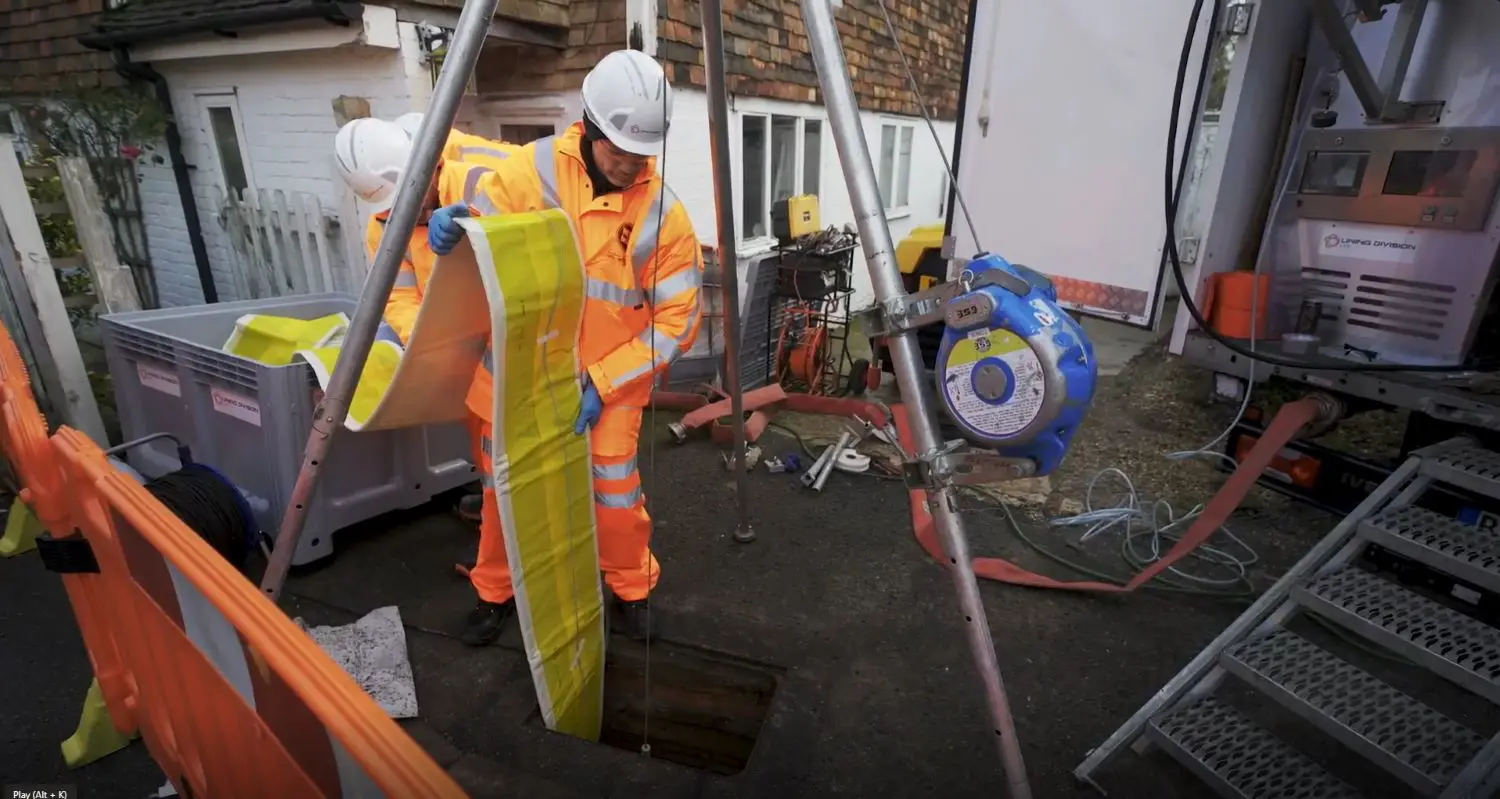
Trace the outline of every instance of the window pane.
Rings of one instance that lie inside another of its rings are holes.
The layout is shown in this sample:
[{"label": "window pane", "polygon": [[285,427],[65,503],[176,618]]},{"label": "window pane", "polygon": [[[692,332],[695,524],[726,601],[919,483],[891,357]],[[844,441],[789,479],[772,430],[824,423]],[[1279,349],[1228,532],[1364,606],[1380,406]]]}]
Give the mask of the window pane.
[{"label": "window pane", "polygon": [[235,198],[241,198],[248,187],[248,179],[232,110],[226,106],[217,106],[208,108],[212,135],[226,183],[226,187]]},{"label": "window pane", "polygon": [[772,121],[771,181],[773,202],[793,196],[797,188],[796,154],[798,119],[794,117],[774,116]]},{"label": "window pane", "polygon": [[891,190],[894,167],[896,140],[896,130],[894,126],[887,125],[882,127],[879,162],[878,182],[883,203],[883,208],[891,209]]},{"label": "window pane", "polygon": [[763,117],[745,116],[742,120],[742,198],[743,202],[742,237],[746,239],[769,236],[765,221],[768,216],[768,209],[764,193],[767,138],[767,119]]},{"label": "window pane", "polygon": [[514,144],[526,144],[555,134],[555,129],[554,125],[536,125],[522,124],[520,125],[502,125],[500,130],[501,138],[504,142]]},{"label": "window pane", "polygon": [[804,125],[804,156],[802,184],[802,193],[816,195],[820,193],[821,157],[821,120],[805,120]]},{"label": "window pane", "polygon": [[901,131],[896,187],[893,207],[902,208],[908,206],[914,128],[905,126]]}]

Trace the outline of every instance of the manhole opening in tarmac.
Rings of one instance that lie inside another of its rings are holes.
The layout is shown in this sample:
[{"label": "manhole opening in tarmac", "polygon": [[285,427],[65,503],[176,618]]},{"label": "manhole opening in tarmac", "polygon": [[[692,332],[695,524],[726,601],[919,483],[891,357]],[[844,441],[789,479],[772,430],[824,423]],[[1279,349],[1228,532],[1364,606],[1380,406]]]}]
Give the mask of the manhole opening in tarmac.
[{"label": "manhole opening in tarmac", "polygon": [[[784,670],[780,667],[679,643],[657,640],[650,644],[649,720],[647,719],[647,645],[616,635],[609,638],[604,681],[604,715],[599,743],[636,754],[649,742],[651,757],[726,776],[738,774],[745,768],[758,739]],[[533,715],[534,723],[542,723],[539,714]]]}]

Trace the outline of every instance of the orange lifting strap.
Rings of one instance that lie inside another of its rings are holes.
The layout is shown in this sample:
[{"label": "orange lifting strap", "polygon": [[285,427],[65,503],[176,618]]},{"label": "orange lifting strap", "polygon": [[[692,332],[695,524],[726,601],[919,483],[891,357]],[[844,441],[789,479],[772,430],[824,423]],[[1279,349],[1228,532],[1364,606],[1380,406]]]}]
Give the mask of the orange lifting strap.
[{"label": "orange lifting strap", "polygon": [[257,799],[267,796],[463,798],[463,790],[291,620],[132,478],[111,465],[102,450],[82,433],[63,427],[49,441],[13,340],[0,327],[0,446],[15,468],[30,506],[53,535],[82,535],[97,562],[97,570],[62,575],[115,728],[127,734],[139,729],[151,754],[183,795]]}]

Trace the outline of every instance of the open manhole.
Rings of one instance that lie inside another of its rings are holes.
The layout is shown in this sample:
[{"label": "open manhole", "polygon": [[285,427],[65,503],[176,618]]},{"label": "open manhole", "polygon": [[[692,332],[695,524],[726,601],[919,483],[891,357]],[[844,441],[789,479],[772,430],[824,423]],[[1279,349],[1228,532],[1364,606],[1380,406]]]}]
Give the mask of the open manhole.
[{"label": "open manhole", "polygon": [[[613,635],[608,646],[605,674],[604,715],[599,743],[640,754],[643,743],[650,743],[650,756],[722,775],[737,775],[748,763],[784,669],[678,643],[655,641],[650,645],[649,723],[648,718],[646,645]],[[532,716],[532,723],[541,723],[539,712]]]}]

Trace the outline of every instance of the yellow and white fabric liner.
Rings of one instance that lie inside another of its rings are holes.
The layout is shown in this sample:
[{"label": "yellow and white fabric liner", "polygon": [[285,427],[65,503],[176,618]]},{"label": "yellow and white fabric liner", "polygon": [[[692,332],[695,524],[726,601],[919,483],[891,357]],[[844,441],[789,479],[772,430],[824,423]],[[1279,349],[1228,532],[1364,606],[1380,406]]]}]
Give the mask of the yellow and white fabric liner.
[{"label": "yellow and white fabric liner", "polygon": [[582,397],[577,351],[585,296],[585,269],[572,224],[563,211],[555,210],[462,220],[492,311],[494,395],[491,461],[479,467],[493,476],[515,594],[517,615],[543,718],[549,729],[597,741],[602,724],[605,628],[594,512],[590,440],[573,432]]},{"label": "yellow and white fabric liner", "polygon": [[[437,261],[406,348],[387,340],[374,341],[344,423],[348,430],[386,430],[463,420],[467,419],[466,395],[484,352],[490,327],[490,308],[471,248],[461,246],[448,256]],[[246,316],[224,348],[227,352],[271,365],[285,365],[299,359],[310,364],[320,385],[326,392],[339,355],[349,318],[339,313],[342,323],[332,335],[318,338],[328,317],[309,321],[261,315]]]},{"label": "yellow and white fabric liner", "polygon": [[339,313],[308,320],[262,314],[248,314],[237,318],[235,329],[223,348],[226,352],[269,365],[288,365],[297,351],[312,348],[319,348],[337,344],[343,337],[351,320],[346,314]]},{"label": "yellow and white fabric liner", "polygon": [[[596,741],[602,725],[605,630],[588,437],[573,432],[582,395],[577,354],[586,286],[584,264],[570,219],[560,210],[461,220],[467,238],[449,255],[437,260],[406,350],[389,341],[375,341],[345,421],[350,430],[388,429],[464,419],[466,394],[491,338],[494,407],[490,462],[476,465],[491,476],[495,487],[516,600],[516,611],[543,718],[549,729]],[[279,365],[299,358],[309,363],[326,391],[342,341],[326,322],[260,316],[244,325],[224,348],[233,354]]]}]

